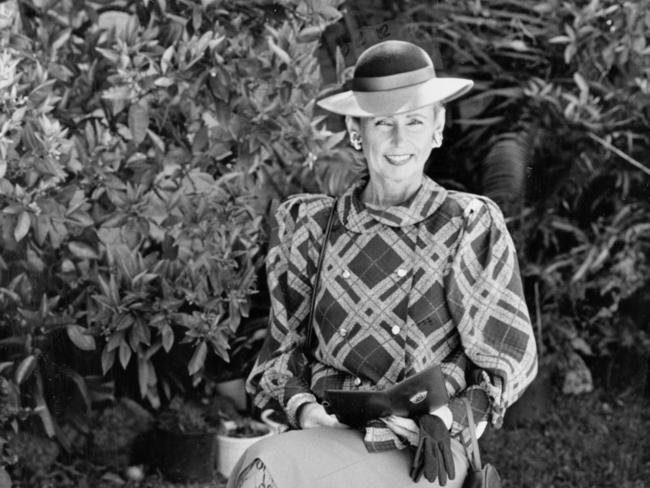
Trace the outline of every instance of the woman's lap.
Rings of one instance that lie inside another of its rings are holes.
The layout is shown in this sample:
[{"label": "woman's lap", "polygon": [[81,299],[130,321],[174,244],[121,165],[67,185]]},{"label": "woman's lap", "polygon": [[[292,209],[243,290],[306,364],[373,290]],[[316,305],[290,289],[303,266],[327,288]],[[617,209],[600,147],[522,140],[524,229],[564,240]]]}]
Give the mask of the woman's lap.
[{"label": "woman's lap", "polygon": [[[408,477],[413,453],[408,449],[371,453],[367,452],[360,432],[352,430],[321,428],[315,429],[291,431],[264,439],[253,446],[246,452],[233,471],[228,487],[234,487],[237,476],[258,458],[266,468],[266,476],[272,478],[278,488],[300,488],[304,487],[325,488],[352,487],[395,488],[425,486],[432,488],[438,487],[438,483],[431,483],[423,478],[416,484]],[[459,441],[452,440],[452,452],[454,457],[456,476],[454,480],[448,480],[445,488],[456,488],[461,486],[467,471],[468,463],[464,449]],[[250,485],[244,482],[241,487],[258,486],[251,476]]]}]

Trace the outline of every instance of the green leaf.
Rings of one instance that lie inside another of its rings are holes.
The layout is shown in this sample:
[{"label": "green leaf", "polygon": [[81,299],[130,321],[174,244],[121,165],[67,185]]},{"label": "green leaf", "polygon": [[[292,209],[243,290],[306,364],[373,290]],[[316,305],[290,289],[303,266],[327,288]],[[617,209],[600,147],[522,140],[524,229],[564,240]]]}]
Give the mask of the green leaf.
[{"label": "green leaf", "polygon": [[78,325],[73,324],[66,326],[66,331],[71,341],[80,349],[86,351],[92,351],[96,349],[96,345],[94,337],[88,333],[88,330]]},{"label": "green leaf", "polygon": [[67,376],[74,382],[78,389],[81,395],[87,410],[90,411],[91,407],[91,402],[90,397],[86,383],[85,379],[78,373],[72,369],[67,367],[62,369],[63,373]]},{"label": "green leaf", "polygon": [[80,259],[99,259],[99,255],[92,247],[85,243],[78,241],[72,241],[68,243],[68,248],[72,254],[76,257]]},{"label": "green leaf", "polygon": [[168,353],[172,347],[174,343],[174,335],[172,327],[168,324],[165,324],[161,329],[163,349]]},{"label": "green leaf", "polygon": [[29,355],[22,360],[16,370],[15,375],[15,382],[20,385],[32,374],[35,368],[37,363],[37,359],[35,355]]},{"label": "green leaf", "polygon": [[281,48],[275,43],[271,37],[267,37],[267,44],[270,49],[281,61],[285,63],[290,67],[292,63],[291,58],[287,52]]},{"label": "green leaf", "polygon": [[4,468],[5,467],[0,467],[0,488],[11,488],[12,486],[12,481],[10,476]]},{"label": "green leaf", "polygon": [[308,26],[302,29],[297,36],[297,40],[300,42],[313,42],[318,40],[321,36],[323,31],[320,26],[311,25],[313,26]]},{"label": "green leaf", "polygon": [[102,371],[103,375],[106,375],[108,371],[112,368],[115,360],[115,350],[110,350],[105,347],[102,352],[101,359]]},{"label": "green leaf", "polygon": [[147,392],[149,379],[149,365],[147,360],[143,358],[138,358],[138,378],[139,386],[141,397],[145,397]]},{"label": "green leaf", "polygon": [[119,352],[119,358],[123,369],[126,369],[131,357],[132,351],[127,342],[125,341],[120,343]]},{"label": "green leaf", "polygon": [[40,417],[47,434],[50,438],[54,437],[56,429],[55,427],[54,420],[51,415],[44,398],[43,391],[42,379],[39,374],[37,377],[37,386],[34,391],[35,405],[35,410]]},{"label": "green leaf", "polygon": [[102,94],[102,98],[108,100],[119,101],[123,101],[128,100],[130,92],[129,88],[126,86],[115,86],[117,87],[112,87],[108,89]]},{"label": "green leaf", "polygon": [[117,227],[121,227],[125,223],[128,218],[128,215],[121,213],[114,214],[102,223],[102,227],[109,228]]},{"label": "green leaf", "polygon": [[45,264],[35,251],[31,249],[27,249],[26,255],[28,264],[35,269],[39,273],[43,272],[44,268],[45,268]]},{"label": "green leaf", "polygon": [[113,63],[117,64],[118,63],[120,59],[120,55],[116,52],[108,49],[100,48],[95,48],[98,52],[104,56],[105,58]]},{"label": "green leaf", "polygon": [[154,81],[154,85],[159,86],[157,87],[167,88],[172,85],[176,82],[171,78],[167,77],[159,77]]},{"label": "green leaf", "polygon": [[146,138],[149,121],[148,110],[146,106],[139,104],[130,105],[128,117],[128,124],[135,143],[139,144]]},{"label": "green leaf", "polygon": [[[122,274],[132,280],[138,274],[139,268],[138,264],[135,259],[134,254],[128,246],[121,244],[109,248],[110,255],[119,268]],[[127,227],[125,226],[120,230],[122,231]]]},{"label": "green leaf", "polygon": [[18,242],[24,238],[28,232],[31,224],[31,220],[28,212],[24,211],[20,213],[15,229],[14,227],[14,239]]},{"label": "green leaf", "polygon": [[144,356],[143,357],[148,360],[155,354],[156,354],[161,347],[162,347],[162,343],[161,341],[157,341],[156,343],[151,346],[144,352]]},{"label": "green leaf", "polygon": [[94,225],[94,221],[86,212],[82,211],[77,211],[68,215],[68,218],[78,224],[84,227],[89,227]]},{"label": "green leaf", "polygon": [[124,331],[117,331],[112,334],[106,346],[105,350],[112,351],[118,348],[119,346],[122,342],[124,338]]},{"label": "green leaf", "polygon": [[207,352],[207,345],[205,342],[201,342],[194,352],[188,366],[188,371],[190,375],[194,375],[201,370],[204,364],[206,358]]},{"label": "green leaf", "polygon": [[175,53],[175,46],[171,45],[166,49],[161,57],[160,64],[162,73],[166,73],[169,68],[171,62]]},{"label": "green leaf", "polygon": [[[42,215],[38,215],[35,222],[34,229],[34,237],[36,241],[39,246],[43,246],[45,242],[48,235],[56,235],[56,231],[51,224],[51,220],[49,217]],[[57,249],[59,246],[52,245]],[[52,236],[50,239],[52,240]]]},{"label": "green leaf", "polygon": [[146,132],[152,142],[160,152],[164,153],[165,151],[165,145],[162,139],[156,134],[149,129],[147,129]]},{"label": "green leaf", "polygon": [[314,6],[314,10],[320,14],[328,20],[328,21],[333,22],[339,19],[343,16],[342,12],[335,7],[330,5],[326,2],[316,2]]}]

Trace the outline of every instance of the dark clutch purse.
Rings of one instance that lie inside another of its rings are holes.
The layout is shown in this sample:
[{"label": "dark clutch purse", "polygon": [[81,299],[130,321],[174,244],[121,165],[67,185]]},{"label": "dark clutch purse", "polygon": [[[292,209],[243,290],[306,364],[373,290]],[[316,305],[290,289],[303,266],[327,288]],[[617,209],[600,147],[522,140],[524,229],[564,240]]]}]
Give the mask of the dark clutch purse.
[{"label": "dark clutch purse", "polygon": [[385,390],[375,391],[331,389],[325,391],[323,404],[327,412],[335,414],[340,421],[352,427],[364,427],[369,420],[377,419],[392,414],[404,417],[416,417],[447,404],[449,400],[444,381],[444,377],[439,365],[433,365],[393,385]]},{"label": "dark clutch purse", "polygon": [[502,488],[502,482],[497,470],[492,464],[488,463],[483,464],[481,463],[479,447],[476,435],[472,409],[468,399],[464,398],[467,411],[468,421],[472,444],[471,451],[468,451],[469,465],[469,470],[462,488]]}]

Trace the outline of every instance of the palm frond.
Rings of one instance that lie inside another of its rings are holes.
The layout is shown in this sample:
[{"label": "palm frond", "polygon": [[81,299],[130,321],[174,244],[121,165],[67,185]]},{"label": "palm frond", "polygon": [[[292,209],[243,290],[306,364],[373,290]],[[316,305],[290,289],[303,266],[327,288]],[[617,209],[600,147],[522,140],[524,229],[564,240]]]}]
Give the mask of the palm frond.
[{"label": "palm frond", "polygon": [[500,207],[505,215],[509,216],[516,212],[522,205],[525,197],[527,175],[532,163],[534,145],[537,129],[535,125],[525,124],[517,131],[503,133],[495,137],[495,141],[482,162],[482,176],[481,181],[482,193],[495,201]]}]

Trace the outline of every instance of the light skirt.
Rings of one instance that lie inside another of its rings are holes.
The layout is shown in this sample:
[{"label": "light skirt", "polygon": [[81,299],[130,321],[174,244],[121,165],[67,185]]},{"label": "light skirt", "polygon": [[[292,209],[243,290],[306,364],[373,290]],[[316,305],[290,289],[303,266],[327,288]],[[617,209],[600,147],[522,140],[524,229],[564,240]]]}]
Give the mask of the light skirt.
[{"label": "light skirt", "polygon": [[[361,433],[355,430],[326,428],[291,431],[263,439],[249,448],[240,459],[233,470],[227,488],[234,488],[241,473],[245,472],[247,467],[258,459],[262,461],[267,470],[261,474],[271,478],[277,488],[371,488],[400,488],[425,486],[429,488],[437,488],[440,484],[428,482],[423,476],[417,484],[410,479],[409,472],[413,454],[411,449],[393,450],[384,452],[370,453],[366,450]],[[452,439],[451,444],[456,474],[455,479],[447,481],[445,488],[461,488],[468,469],[468,462],[464,447],[459,441]],[[261,485],[259,481],[252,478],[239,484],[243,488]]]}]

